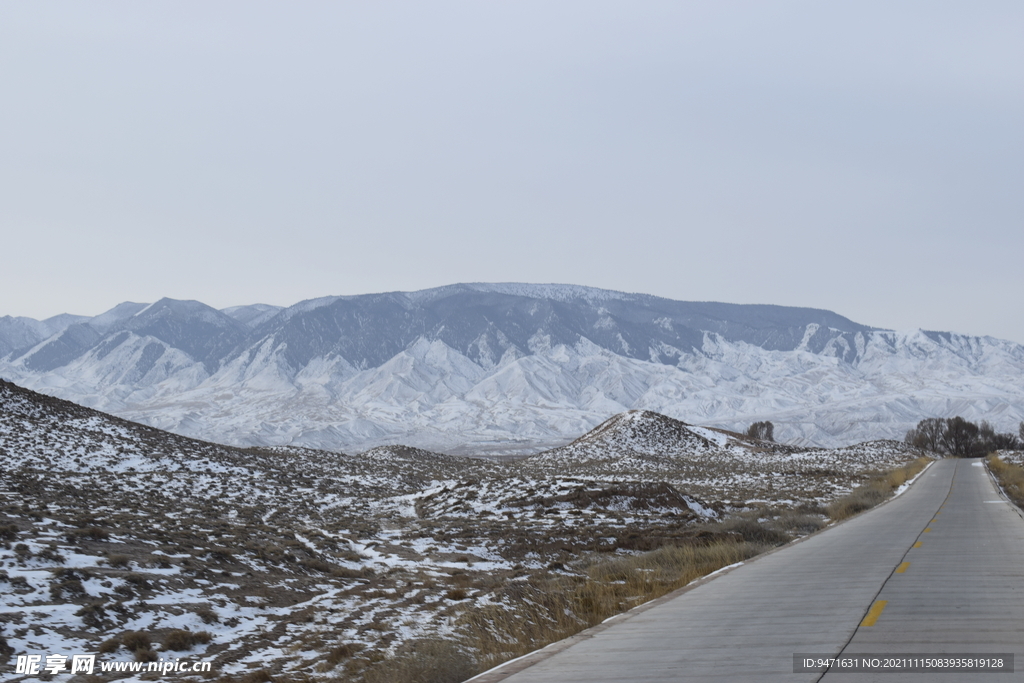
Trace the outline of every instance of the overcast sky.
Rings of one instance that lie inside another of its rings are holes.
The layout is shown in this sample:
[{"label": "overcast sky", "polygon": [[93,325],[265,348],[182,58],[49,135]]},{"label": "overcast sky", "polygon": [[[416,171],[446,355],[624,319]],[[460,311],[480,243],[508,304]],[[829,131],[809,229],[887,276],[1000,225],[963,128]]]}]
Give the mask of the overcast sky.
[{"label": "overcast sky", "polygon": [[598,2],[52,2],[4,0],[0,5],[0,313],[43,318],[65,311],[93,316],[124,300],[197,299],[217,307],[260,302],[286,305],[317,296],[417,289],[466,281],[570,283],[688,299],[828,308],[864,324],[901,329],[918,327],[1024,339],[1024,2]]}]

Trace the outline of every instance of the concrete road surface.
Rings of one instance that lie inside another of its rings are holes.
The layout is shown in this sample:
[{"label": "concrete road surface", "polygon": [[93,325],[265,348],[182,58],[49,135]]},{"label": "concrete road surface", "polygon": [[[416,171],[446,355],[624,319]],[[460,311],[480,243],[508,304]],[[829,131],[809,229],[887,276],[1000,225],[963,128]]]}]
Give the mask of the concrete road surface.
[{"label": "concrete road surface", "polygon": [[[979,460],[942,460],[933,464],[904,495],[841,525],[754,560],[692,588],[660,600],[476,678],[473,683],[571,683],[693,681],[872,681],[937,680],[1024,681],[1024,518],[999,495]],[[899,655],[943,653],[986,655],[1014,653],[1016,673],[854,673],[839,669],[794,673],[795,653],[842,656],[847,663],[857,654]]]}]

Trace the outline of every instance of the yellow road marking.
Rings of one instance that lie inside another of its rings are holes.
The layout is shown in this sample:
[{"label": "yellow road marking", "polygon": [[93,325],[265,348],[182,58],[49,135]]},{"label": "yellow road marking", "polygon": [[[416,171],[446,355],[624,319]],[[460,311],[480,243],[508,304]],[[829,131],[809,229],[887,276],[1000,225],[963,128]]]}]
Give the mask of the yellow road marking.
[{"label": "yellow road marking", "polygon": [[867,627],[874,626],[887,604],[887,600],[878,600],[873,605],[863,620],[860,625],[863,627]]},{"label": "yellow road marking", "polygon": [[924,529],[923,533],[929,533],[931,531],[930,527]]},{"label": "yellow road marking", "polygon": [[918,548],[922,547],[923,543],[922,541],[917,541],[913,546],[913,548]]},{"label": "yellow road marking", "polygon": [[910,562],[903,562],[896,568],[895,573],[903,574],[910,566]]}]

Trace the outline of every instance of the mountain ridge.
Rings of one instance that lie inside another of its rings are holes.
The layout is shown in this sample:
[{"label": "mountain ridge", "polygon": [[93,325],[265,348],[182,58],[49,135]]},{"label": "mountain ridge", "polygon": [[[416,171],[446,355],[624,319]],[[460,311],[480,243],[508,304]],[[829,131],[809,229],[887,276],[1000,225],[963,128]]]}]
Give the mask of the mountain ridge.
[{"label": "mountain ridge", "polygon": [[[65,317],[46,326],[0,317],[0,377],[177,433],[245,445],[296,445],[352,451],[398,443],[441,452],[535,452],[564,444],[611,416],[632,409],[650,409],[676,418],[741,431],[752,421],[773,419],[779,437],[796,443],[834,445],[872,438],[898,438],[921,417],[958,414],[1015,428],[1024,415],[1024,346],[996,339],[918,330],[899,332],[870,327],[823,309],[682,301],[580,286],[469,282],[418,291],[321,297],[283,308],[258,303],[219,311],[200,302],[163,299],[150,305],[126,302],[95,318]],[[15,341],[54,332],[14,351]]]}]

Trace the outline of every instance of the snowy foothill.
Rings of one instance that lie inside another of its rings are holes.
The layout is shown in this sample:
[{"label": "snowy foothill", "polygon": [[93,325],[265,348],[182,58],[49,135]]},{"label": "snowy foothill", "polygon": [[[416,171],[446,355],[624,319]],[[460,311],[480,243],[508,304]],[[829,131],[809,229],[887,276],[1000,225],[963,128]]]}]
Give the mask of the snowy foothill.
[{"label": "snowy foothill", "polygon": [[0,391],[0,585],[6,597],[0,612],[0,658],[70,651],[97,654],[101,663],[168,657],[211,661],[218,676],[243,676],[265,670],[277,680],[359,678],[423,641],[472,642],[466,630],[478,614],[515,614],[527,593],[561,581],[583,581],[595,563],[636,556],[660,548],[735,537],[735,532],[714,529],[734,515],[796,515],[813,529],[823,523],[823,507],[874,473],[903,464],[920,454],[901,443],[880,441],[839,449],[808,449],[751,439],[725,430],[690,424],[650,411],[629,411],[614,416],[566,445],[524,458],[495,459],[456,456],[403,445],[387,445],[352,454],[296,447],[238,448],[185,438],[2,382]]}]

